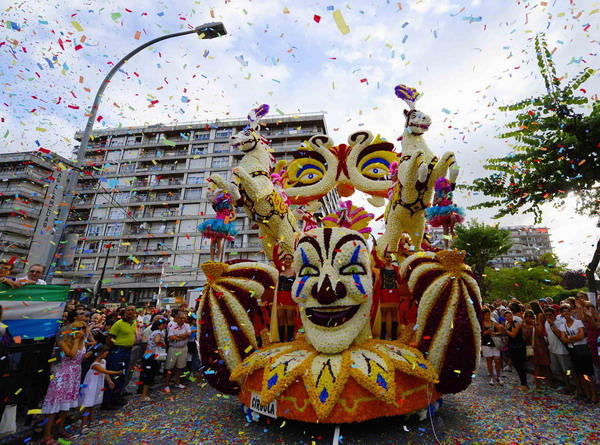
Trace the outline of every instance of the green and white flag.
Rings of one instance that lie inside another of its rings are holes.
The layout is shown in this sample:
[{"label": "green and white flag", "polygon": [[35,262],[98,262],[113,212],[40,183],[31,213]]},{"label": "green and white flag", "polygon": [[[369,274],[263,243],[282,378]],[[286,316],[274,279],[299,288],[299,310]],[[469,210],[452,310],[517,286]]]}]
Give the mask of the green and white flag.
[{"label": "green and white flag", "polygon": [[0,284],[0,303],[4,310],[2,322],[8,326],[10,331],[14,337],[20,337],[24,339],[41,339],[55,336],[59,328],[69,292],[69,286],[47,285],[28,285],[13,289],[8,285]]}]

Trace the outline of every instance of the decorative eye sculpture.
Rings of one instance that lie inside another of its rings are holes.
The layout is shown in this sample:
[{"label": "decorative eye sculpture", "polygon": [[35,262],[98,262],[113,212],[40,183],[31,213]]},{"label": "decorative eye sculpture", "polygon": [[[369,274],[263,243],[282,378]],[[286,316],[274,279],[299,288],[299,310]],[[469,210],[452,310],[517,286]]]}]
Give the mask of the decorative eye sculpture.
[{"label": "decorative eye sculpture", "polygon": [[308,141],[307,146],[297,150],[294,154],[294,158],[287,167],[284,185],[286,192],[293,204],[305,204],[316,200],[324,196],[336,186],[341,196],[346,197],[351,196],[357,189],[373,196],[385,197],[392,183],[389,179],[390,165],[397,160],[397,154],[393,151],[394,144],[382,140],[378,135],[375,139],[369,131],[362,131],[351,134],[348,140],[348,144],[333,145],[333,141],[330,137],[322,135],[315,136]]},{"label": "decorative eye sculpture", "polygon": [[333,140],[326,135],[318,135],[311,138],[304,147],[298,149],[294,154],[294,158],[287,166],[284,178],[284,187],[287,195],[293,204],[306,204],[319,199],[327,194],[336,184],[336,168],[338,162],[333,152]]}]

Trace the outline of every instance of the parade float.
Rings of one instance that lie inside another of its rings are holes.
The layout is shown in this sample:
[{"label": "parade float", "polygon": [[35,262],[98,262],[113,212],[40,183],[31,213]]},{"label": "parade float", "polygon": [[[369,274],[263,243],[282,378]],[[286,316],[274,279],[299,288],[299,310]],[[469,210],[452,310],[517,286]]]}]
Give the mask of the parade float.
[{"label": "parade float", "polygon": [[[230,182],[215,175],[209,179],[243,205],[249,216],[258,224],[265,252],[270,260],[279,250],[292,254],[296,275],[291,291],[304,329],[292,342],[272,343],[258,332],[265,323],[265,303],[276,289],[279,271],[270,265],[248,261],[208,262],[201,265],[208,279],[198,307],[200,351],[207,379],[219,391],[237,395],[248,410],[268,416],[309,422],[350,423],[386,416],[425,414],[438,408],[442,395],[463,391],[471,382],[479,361],[481,304],[480,292],[470,268],[464,263],[465,253],[455,250],[421,251],[425,223],[424,210],[428,207],[436,180],[446,175],[453,184],[457,175],[454,153],[446,153],[438,160],[422,139],[432,120],[414,107],[418,94],[414,89],[398,86],[395,94],[410,106],[404,113],[405,129],[399,154],[392,143],[367,131],[352,133],[344,144],[336,145],[331,137],[317,134],[301,146],[276,178],[283,189],[274,187],[271,180],[274,164],[267,141],[261,137],[258,122],[268,109],[265,104],[250,112],[248,128],[232,138],[232,145],[245,153]],[[409,256],[397,256],[400,273],[418,306],[416,323],[400,327],[397,341],[373,339],[370,320],[374,291],[373,277],[376,260],[383,252],[398,252],[400,239],[406,232],[413,242]],[[346,198],[356,190],[366,193],[374,206],[385,207],[383,235],[369,243],[372,215],[348,201],[341,202],[338,210],[321,218],[318,227],[301,233],[292,206],[302,205],[304,214],[318,209],[318,200],[335,188]]]}]

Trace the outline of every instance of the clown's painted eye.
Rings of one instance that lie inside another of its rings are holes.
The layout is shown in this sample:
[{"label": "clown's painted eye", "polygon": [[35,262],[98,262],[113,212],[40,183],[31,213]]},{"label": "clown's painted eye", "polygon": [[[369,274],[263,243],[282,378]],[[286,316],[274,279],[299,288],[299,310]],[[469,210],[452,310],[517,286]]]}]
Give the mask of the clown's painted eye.
[{"label": "clown's painted eye", "polygon": [[366,274],[366,270],[364,266],[362,264],[358,263],[351,263],[346,265],[340,269],[340,274],[343,275],[362,275]]},{"label": "clown's painted eye", "polygon": [[299,275],[304,277],[305,276],[317,276],[319,275],[319,271],[315,266],[309,265],[304,265],[300,270]]}]

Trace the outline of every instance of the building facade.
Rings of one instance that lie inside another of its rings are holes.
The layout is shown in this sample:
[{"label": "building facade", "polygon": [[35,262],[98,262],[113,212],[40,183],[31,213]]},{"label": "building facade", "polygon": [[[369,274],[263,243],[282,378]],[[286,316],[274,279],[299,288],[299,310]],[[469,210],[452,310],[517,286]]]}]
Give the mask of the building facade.
[{"label": "building facade", "polygon": [[[527,261],[532,261],[547,253],[553,253],[550,238],[549,228],[520,225],[514,226],[499,227],[502,229],[509,230],[512,246],[506,254],[496,258],[487,265],[499,269],[506,268],[510,268]],[[432,244],[439,248],[443,248],[443,231],[441,227],[431,229]]]},{"label": "building facade", "polygon": [[[197,231],[198,224],[215,216],[208,197],[210,175],[219,174],[231,181],[233,168],[239,163],[243,153],[230,147],[229,138],[247,125],[247,118],[220,121],[124,128],[112,128],[94,132],[94,139],[86,154],[86,173],[78,183],[74,205],[63,242],[60,262],[54,275],[53,283],[71,283],[71,288],[89,293],[97,283],[106,263],[103,285],[105,299],[138,303],[153,301],[158,293],[169,302],[184,302],[188,292],[201,286],[206,282],[199,265],[209,260],[209,240],[203,239]],[[260,134],[270,140],[275,160],[291,160],[293,152],[313,135],[327,132],[324,115],[319,113],[308,113],[291,116],[266,117],[262,120],[266,125]],[[239,234],[233,242],[226,243],[226,260],[241,259],[265,261],[256,225],[247,216],[243,209],[238,209],[236,224]],[[327,195],[322,202],[325,214],[337,206],[338,196]]]},{"label": "building facade", "polygon": [[533,261],[545,254],[553,252],[548,228],[537,227],[520,225],[521,226],[508,226],[503,228],[510,231],[510,238],[512,242],[512,246],[506,254],[496,258],[490,262],[490,266],[500,269],[505,268],[510,268],[527,261]]},{"label": "building facade", "polygon": [[20,274],[25,270],[27,264],[46,263],[48,259],[40,257],[37,248],[43,243],[43,239],[55,229],[55,219],[54,212],[62,196],[65,179],[63,173],[72,168],[72,164],[64,158],[55,154],[35,151],[29,152],[0,154],[0,260],[12,261],[14,265],[14,274]]}]

